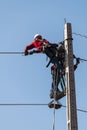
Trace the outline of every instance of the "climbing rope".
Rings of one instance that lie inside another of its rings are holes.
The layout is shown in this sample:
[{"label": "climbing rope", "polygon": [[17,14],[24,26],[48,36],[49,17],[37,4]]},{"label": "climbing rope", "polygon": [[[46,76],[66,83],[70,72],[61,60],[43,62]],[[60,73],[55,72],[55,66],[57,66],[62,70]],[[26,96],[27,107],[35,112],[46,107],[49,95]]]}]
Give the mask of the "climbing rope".
[{"label": "climbing rope", "polygon": [[54,100],[54,104],[53,115],[53,130],[55,130],[55,102]]},{"label": "climbing rope", "polygon": [[58,80],[58,70],[59,69],[55,70],[54,79],[53,83],[54,87],[54,103],[53,116],[53,130],[55,130],[55,112],[56,102],[55,98],[56,99],[57,90]]}]

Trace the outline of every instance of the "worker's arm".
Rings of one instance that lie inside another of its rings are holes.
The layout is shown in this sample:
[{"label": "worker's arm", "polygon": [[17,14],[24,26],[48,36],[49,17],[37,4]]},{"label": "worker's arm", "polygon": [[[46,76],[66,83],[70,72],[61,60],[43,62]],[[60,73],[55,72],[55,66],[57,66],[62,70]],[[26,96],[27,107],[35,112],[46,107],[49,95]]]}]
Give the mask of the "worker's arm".
[{"label": "worker's arm", "polygon": [[28,55],[28,50],[30,50],[36,47],[34,45],[32,42],[31,44],[27,45],[24,50],[25,55]]}]

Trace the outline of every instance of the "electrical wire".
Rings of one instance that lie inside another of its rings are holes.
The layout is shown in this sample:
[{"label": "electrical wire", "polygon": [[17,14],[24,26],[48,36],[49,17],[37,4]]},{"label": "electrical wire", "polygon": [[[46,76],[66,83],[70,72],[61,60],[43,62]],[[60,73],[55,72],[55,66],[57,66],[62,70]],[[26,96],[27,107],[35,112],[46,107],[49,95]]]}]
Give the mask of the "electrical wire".
[{"label": "electrical wire", "polygon": [[[77,107],[77,111],[78,111],[82,112],[87,113],[87,110],[78,109]],[[62,107],[66,108],[66,106],[62,105]]]},{"label": "electrical wire", "polygon": [[24,54],[24,52],[0,52],[0,54]]},{"label": "electrical wire", "polygon": [[80,34],[76,33],[72,33],[72,34],[83,37],[87,39],[87,36],[85,35]]},{"label": "electrical wire", "polygon": [[87,113],[87,110],[85,110],[77,109],[77,111],[83,112]]},{"label": "electrical wire", "polygon": [[35,104],[23,103],[1,103],[0,106],[47,106],[49,104]]},{"label": "electrical wire", "polygon": [[[48,104],[44,104],[38,103],[34,104],[26,103],[0,103],[0,108],[2,106],[6,106],[4,107],[9,106],[48,106]],[[87,110],[78,109],[76,110],[82,112],[87,113]],[[66,106],[64,105],[60,106],[66,108]]]},{"label": "electrical wire", "polygon": [[[3,54],[1,55],[5,54],[9,55],[7,54],[13,54],[13,55],[17,54],[15,55],[19,54],[23,55],[25,53],[23,52],[0,52],[0,54]],[[87,60],[85,59],[79,58],[80,61],[86,61],[87,63]]]}]

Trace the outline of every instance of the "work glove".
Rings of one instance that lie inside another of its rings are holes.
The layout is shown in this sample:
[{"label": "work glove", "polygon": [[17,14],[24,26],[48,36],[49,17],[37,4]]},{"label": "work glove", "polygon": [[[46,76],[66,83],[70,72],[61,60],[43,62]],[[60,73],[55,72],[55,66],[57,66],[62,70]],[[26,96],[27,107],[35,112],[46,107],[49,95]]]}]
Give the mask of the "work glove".
[{"label": "work glove", "polygon": [[28,51],[26,50],[24,53],[25,56],[28,55]]}]

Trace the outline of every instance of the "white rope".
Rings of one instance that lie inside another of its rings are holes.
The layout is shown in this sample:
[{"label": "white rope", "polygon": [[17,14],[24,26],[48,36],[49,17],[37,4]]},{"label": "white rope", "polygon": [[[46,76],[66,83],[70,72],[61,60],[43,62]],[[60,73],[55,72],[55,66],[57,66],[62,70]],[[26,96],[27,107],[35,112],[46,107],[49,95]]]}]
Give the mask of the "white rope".
[{"label": "white rope", "polygon": [[55,130],[55,100],[54,102],[54,107],[53,111],[54,109],[53,114],[53,130]]},{"label": "white rope", "polygon": [[55,108],[56,100],[55,102],[57,89],[58,80],[57,82],[58,78],[58,70],[56,70],[55,73],[53,85],[54,85],[54,105],[53,118],[53,130],[55,130]]}]

